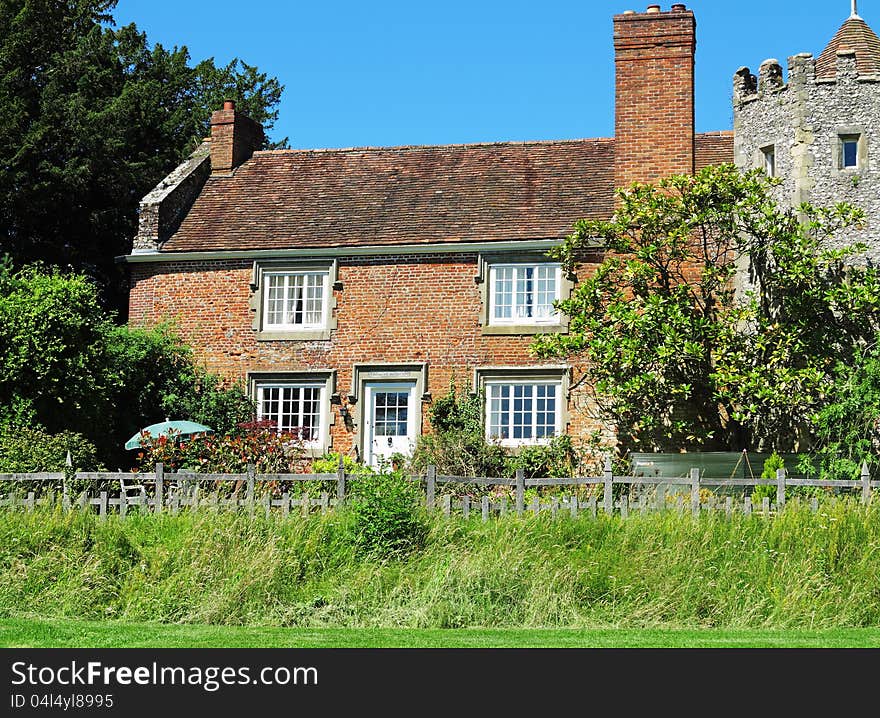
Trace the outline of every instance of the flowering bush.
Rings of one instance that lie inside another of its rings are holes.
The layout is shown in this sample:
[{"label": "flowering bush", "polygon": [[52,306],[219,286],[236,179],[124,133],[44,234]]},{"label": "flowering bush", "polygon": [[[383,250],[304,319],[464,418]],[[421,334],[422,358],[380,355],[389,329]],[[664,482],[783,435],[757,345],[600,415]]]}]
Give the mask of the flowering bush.
[{"label": "flowering bush", "polygon": [[138,454],[139,467],[151,471],[157,462],[162,462],[168,471],[185,470],[203,473],[245,473],[249,464],[254,464],[258,473],[300,473],[305,468],[303,442],[298,433],[276,431],[274,422],[241,422],[235,432],[221,435],[213,434],[201,434],[185,440],[174,434],[153,438],[146,434],[142,435],[142,450]]}]

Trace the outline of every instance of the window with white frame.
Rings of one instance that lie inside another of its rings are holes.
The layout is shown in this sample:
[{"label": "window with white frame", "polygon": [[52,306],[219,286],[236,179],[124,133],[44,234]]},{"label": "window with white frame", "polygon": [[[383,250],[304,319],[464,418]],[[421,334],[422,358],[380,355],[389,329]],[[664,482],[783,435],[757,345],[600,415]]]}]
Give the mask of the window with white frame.
[{"label": "window with white frame", "polygon": [[328,273],[319,271],[268,271],[263,274],[264,288],[263,328],[267,330],[277,330],[288,331],[318,329],[324,328],[328,302]]},{"label": "window with white frame", "polygon": [[298,435],[306,444],[316,444],[321,440],[325,418],[323,409],[325,385],[308,383],[257,383],[256,388],[257,409],[258,419],[262,421],[268,420],[275,423],[279,432],[291,432]]},{"label": "window with white frame", "polygon": [[499,441],[502,445],[513,446],[534,443],[542,443],[561,433],[562,416],[561,400],[562,386],[560,380],[534,380],[530,379],[514,380],[497,379],[485,381],[486,411],[486,431],[488,439]]},{"label": "window with white frame", "polygon": [[560,264],[547,263],[519,264],[492,264],[489,274],[490,279],[489,292],[489,325],[553,324],[558,323],[559,318],[553,304],[559,298],[562,280]]}]

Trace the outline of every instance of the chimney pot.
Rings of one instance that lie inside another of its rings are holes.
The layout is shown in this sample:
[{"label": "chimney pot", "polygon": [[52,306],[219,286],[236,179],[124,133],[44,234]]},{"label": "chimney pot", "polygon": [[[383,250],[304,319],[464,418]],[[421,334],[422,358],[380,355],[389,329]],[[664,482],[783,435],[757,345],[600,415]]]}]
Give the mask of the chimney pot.
[{"label": "chimney pot", "polygon": [[673,4],[671,7],[671,11],[674,12],[685,12],[687,9],[685,4],[681,3],[676,3],[678,4]]},{"label": "chimney pot", "polygon": [[650,14],[658,13],[661,11],[660,6],[661,5],[654,4],[650,5],[649,5],[646,12]]},{"label": "chimney pot", "polygon": [[233,100],[225,100],[223,105],[223,109],[226,110],[235,110],[235,101]]}]

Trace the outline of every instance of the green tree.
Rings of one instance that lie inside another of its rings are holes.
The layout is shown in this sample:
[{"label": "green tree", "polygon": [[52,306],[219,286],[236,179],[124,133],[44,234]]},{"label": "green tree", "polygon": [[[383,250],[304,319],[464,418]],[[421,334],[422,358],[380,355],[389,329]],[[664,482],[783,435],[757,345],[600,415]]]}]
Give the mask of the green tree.
[{"label": "green tree", "polygon": [[115,28],[112,15],[116,0],[5,0],[0,3],[0,254],[8,252],[19,265],[38,260],[87,272],[105,290],[104,303],[125,310],[125,289],[120,268],[113,257],[129,252],[136,229],[138,201],[188,153],[207,132],[210,113],[227,97],[238,101],[240,108],[271,130],[282,89],[277,80],[236,59],[220,68],[210,58],[191,66],[186,46],[168,50],[157,44],[152,46],[134,24]]},{"label": "green tree", "polygon": [[114,326],[101,309],[95,284],[82,275],[30,265],[13,272],[8,262],[0,264],[0,428],[40,428],[52,434],[75,429],[98,448],[98,459],[112,467],[125,463],[124,442],[144,426],[169,417],[195,420],[226,432],[254,416],[254,405],[240,387],[224,387],[218,378],[197,364],[190,349],[167,327],[149,330]]},{"label": "green tree", "polygon": [[811,418],[816,447],[812,460],[803,462],[803,468],[808,474],[818,473],[823,478],[858,480],[862,461],[875,467],[880,446],[880,345],[875,344],[861,351],[851,360],[837,362],[832,383],[828,390],[829,401]]},{"label": "green tree", "polygon": [[604,418],[616,426],[623,445],[647,448],[803,448],[810,416],[822,405],[835,362],[874,337],[880,318],[880,283],[873,267],[846,263],[862,248],[857,245],[835,248],[834,235],[860,221],[863,215],[852,206],[780,208],[772,197],[774,181],[759,171],[741,173],[731,164],[617,191],[619,207],[611,221],[579,221],[574,232],[553,255],[574,272],[584,249],[601,245],[608,249],[604,260],[558,308],[571,318],[569,334],[538,336],[531,349],[539,357],[579,356]]}]

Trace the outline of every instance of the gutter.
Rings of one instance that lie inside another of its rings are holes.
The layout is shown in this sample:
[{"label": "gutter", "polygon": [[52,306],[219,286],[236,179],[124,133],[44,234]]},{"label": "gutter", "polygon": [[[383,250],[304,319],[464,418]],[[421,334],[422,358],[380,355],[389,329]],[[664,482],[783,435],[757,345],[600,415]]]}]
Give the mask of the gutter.
[{"label": "gutter", "polygon": [[166,252],[156,251],[138,252],[114,258],[118,262],[130,264],[245,259],[251,260],[314,257],[337,257],[341,256],[364,257],[391,255],[453,254],[513,251],[546,251],[563,243],[563,238],[485,242],[455,242],[428,244],[390,245],[372,245],[353,247],[340,246],[330,247],[257,250],[229,250],[190,252]]}]

